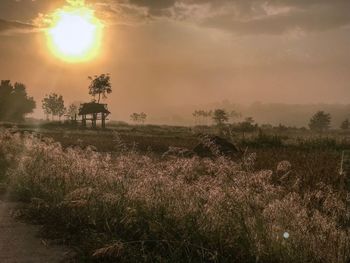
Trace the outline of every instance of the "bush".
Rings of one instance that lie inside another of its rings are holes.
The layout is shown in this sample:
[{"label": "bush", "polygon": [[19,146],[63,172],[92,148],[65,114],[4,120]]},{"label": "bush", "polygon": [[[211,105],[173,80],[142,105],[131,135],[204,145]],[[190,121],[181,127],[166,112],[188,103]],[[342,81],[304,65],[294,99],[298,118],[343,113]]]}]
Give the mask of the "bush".
[{"label": "bush", "polygon": [[283,139],[287,139],[277,135],[271,135],[263,133],[260,129],[258,136],[254,137],[250,139],[243,139],[240,143],[244,146],[248,146],[254,148],[270,148],[283,147]]},{"label": "bush", "polygon": [[342,149],[343,147],[344,146],[340,144],[333,138],[324,137],[320,137],[318,138],[304,139],[298,139],[297,142],[297,146],[304,149]]},{"label": "bush", "polygon": [[22,139],[17,135],[0,135],[0,144],[6,155],[14,159],[14,164],[8,172],[14,192],[18,198],[28,203],[27,216],[56,229],[85,255],[84,263],[92,259],[109,261],[136,262],[313,262],[348,262],[350,255],[349,229],[345,226],[349,219],[346,213],[346,198],[347,194],[322,183],[313,186],[312,190],[302,191],[298,177],[293,178],[289,187],[273,183],[273,171],[253,171],[249,163],[254,159],[249,156],[239,164],[221,157],[215,160],[197,158],[161,160],[133,152],[126,152],[115,157],[96,152],[92,149],[69,148],[64,150],[60,144],[26,135]]}]

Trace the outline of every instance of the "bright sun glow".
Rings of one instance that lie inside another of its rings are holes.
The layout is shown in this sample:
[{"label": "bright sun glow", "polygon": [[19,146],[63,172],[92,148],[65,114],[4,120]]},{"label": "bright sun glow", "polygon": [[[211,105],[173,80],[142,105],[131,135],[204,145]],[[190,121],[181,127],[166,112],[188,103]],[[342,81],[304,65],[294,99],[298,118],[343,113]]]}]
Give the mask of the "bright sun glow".
[{"label": "bright sun glow", "polygon": [[94,11],[86,7],[75,7],[73,8],[57,10],[53,15],[51,26],[47,30],[47,38],[49,47],[53,54],[65,61],[70,62],[80,62],[90,60],[97,55],[101,42],[103,25],[94,15]]}]

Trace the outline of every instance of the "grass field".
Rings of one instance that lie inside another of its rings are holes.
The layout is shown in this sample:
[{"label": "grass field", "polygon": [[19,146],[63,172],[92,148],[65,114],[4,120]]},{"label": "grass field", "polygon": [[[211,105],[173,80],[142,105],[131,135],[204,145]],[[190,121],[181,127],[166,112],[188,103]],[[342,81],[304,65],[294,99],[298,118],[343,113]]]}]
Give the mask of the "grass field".
[{"label": "grass field", "polygon": [[187,127],[149,126],[119,126],[107,131],[75,130],[58,127],[45,127],[19,126],[15,128],[7,127],[0,134],[0,155],[1,177],[9,186],[14,197],[28,204],[23,212],[24,218],[44,225],[51,238],[58,238],[75,248],[80,262],[345,262],[350,260],[349,193],[344,186],[343,177],[339,174],[341,150],[348,147],[346,135],[332,134],[321,137],[307,133],[275,134],[271,133],[259,134],[233,134],[232,139],[245,152],[241,157],[233,160],[220,156],[211,159],[191,158],[161,158],[161,154],[171,146],[191,148],[198,143],[197,131]]}]

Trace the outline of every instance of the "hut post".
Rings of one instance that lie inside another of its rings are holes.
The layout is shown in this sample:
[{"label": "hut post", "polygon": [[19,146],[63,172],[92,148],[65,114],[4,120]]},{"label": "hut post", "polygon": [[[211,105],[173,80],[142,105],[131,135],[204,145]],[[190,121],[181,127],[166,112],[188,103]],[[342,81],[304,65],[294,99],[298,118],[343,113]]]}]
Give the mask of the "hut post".
[{"label": "hut post", "polygon": [[96,112],[95,114],[94,112],[92,115],[92,128],[96,128],[97,116]]},{"label": "hut post", "polygon": [[85,127],[86,127],[86,115],[82,115],[82,126]]},{"label": "hut post", "polygon": [[102,127],[104,130],[106,126],[105,125],[106,116],[105,113],[102,113],[102,118],[101,116],[102,122]]}]

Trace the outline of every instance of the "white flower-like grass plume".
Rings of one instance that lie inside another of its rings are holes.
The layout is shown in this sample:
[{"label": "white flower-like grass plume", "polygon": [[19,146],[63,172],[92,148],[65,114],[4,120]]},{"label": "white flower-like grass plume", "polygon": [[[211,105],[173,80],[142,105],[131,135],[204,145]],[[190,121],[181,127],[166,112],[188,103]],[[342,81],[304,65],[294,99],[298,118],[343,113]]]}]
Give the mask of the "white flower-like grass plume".
[{"label": "white flower-like grass plume", "polygon": [[93,254],[97,257],[113,257],[120,260],[132,258],[139,261],[157,254],[179,261],[185,257],[193,261],[228,260],[232,262],[250,258],[258,258],[264,262],[276,261],[281,262],[335,262],[346,263],[350,256],[350,234],[345,222],[349,219],[346,210],[346,194],[328,185],[313,186],[309,189],[303,191],[286,188],[272,182],[273,171],[255,171],[242,169],[243,166],[225,158],[208,159],[192,158],[161,159],[135,152],[121,153],[115,156],[77,148],[63,149],[58,143],[47,141],[29,135],[19,136],[5,132],[0,134],[0,156],[9,156],[11,162],[7,173],[10,179],[14,194],[22,200],[29,202],[41,200],[27,210],[28,214],[41,219],[43,223],[71,231],[76,229],[80,233],[101,233],[102,239],[94,239],[95,234],[85,238],[90,250],[89,255]]}]

